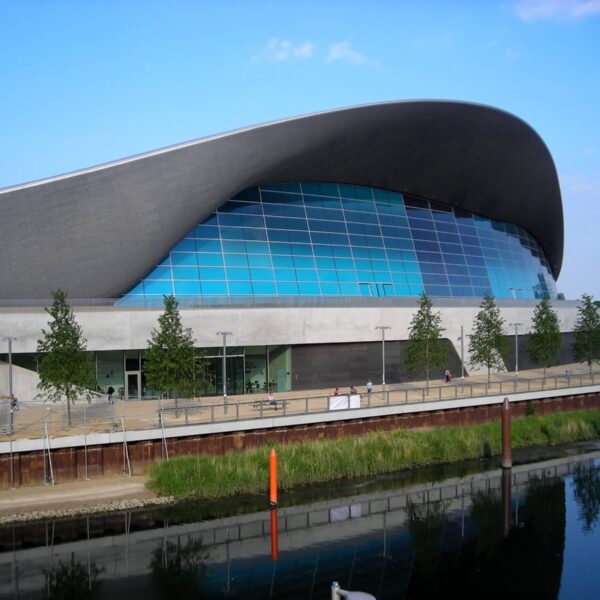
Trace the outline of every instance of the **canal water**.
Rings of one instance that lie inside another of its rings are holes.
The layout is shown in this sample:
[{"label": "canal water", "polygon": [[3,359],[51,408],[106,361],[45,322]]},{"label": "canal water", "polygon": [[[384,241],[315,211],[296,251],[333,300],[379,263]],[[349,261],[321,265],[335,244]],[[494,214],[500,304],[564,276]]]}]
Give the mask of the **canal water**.
[{"label": "canal water", "polygon": [[600,441],[549,451],[515,452],[513,469],[502,471],[494,461],[430,469],[285,493],[277,511],[266,510],[264,497],[215,503],[185,504],[165,508],[0,527],[0,598],[138,599],[327,599],[334,580],[344,589],[367,592],[379,600],[411,598],[600,599]]}]

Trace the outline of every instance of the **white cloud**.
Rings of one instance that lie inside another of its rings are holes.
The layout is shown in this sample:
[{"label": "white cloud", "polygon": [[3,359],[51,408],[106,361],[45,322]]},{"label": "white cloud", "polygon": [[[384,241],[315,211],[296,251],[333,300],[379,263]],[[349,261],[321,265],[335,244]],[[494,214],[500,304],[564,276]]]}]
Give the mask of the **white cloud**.
[{"label": "white cloud", "polygon": [[359,52],[353,49],[349,41],[343,41],[330,45],[327,60],[328,62],[339,60],[343,60],[355,65],[362,64],[369,62],[367,58]]},{"label": "white cloud", "polygon": [[280,62],[293,59],[305,60],[314,57],[315,44],[308,42],[304,42],[299,44],[295,44],[288,40],[282,40],[278,38],[271,38],[262,52],[257,58],[273,62]]},{"label": "white cloud", "polygon": [[578,19],[600,14],[600,0],[521,0],[513,5],[514,10],[519,17],[526,21],[532,21],[540,19]]}]

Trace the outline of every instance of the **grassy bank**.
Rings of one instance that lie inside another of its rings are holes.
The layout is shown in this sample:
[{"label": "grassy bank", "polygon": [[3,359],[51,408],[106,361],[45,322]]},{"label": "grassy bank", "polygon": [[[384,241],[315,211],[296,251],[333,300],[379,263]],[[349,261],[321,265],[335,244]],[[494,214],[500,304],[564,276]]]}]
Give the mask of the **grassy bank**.
[{"label": "grassy bank", "polygon": [[[356,478],[439,463],[450,463],[499,454],[501,450],[501,433],[500,422],[472,426],[446,427],[427,430],[399,430],[392,432],[373,433],[358,437],[289,444],[274,444],[277,450],[280,489],[346,478]],[[269,450],[273,444],[267,444],[261,448],[218,456],[182,457],[151,465],[149,486],[161,493],[182,497],[215,498],[240,494],[256,494],[264,492],[267,488]],[[600,437],[600,409],[529,417],[514,420],[512,424],[512,443],[514,448],[542,445],[555,445]]]}]

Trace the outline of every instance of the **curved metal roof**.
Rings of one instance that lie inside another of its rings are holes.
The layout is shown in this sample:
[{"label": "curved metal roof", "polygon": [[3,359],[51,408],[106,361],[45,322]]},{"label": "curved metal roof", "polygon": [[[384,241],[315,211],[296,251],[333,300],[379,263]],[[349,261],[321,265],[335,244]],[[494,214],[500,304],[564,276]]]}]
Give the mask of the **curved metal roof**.
[{"label": "curved metal roof", "polygon": [[120,296],[148,272],[193,226],[242,189],[255,185],[293,181],[342,182],[410,193],[462,208],[487,217],[520,225],[532,233],[546,253],[556,278],[561,270],[563,247],[563,221],[560,188],[550,152],[535,131],[517,117],[491,107],[448,101],[405,101],[360,106],[279,121],[195,141],[51,179],[0,190],[0,238],[3,244],[0,265],[0,298],[15,299],[49,298],[51,289],[61,288],[74,298],[107,298]]}]

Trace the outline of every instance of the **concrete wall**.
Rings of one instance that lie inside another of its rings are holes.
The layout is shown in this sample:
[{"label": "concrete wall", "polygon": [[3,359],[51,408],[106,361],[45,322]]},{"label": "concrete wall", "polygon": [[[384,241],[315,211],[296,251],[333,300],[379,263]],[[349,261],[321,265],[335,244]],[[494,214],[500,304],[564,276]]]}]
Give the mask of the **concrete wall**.
[{"label": "concrete wall", "polygon": [[[232,307],[189,309],[181,309],[183,324],[191,328],[198,347],[219,347],[223,339],[215,333],[222,330],[232,332],[227,344],[234,346],[269,345],[309,345],[381,342],[381,332],[375,328],[380,325],[391,326],[386,332],[386,340],[391,342],[408,339],[410,322],[416,310],[416,299],[399,299],[394,303],[362,306],[276,307]],[[143,349],[147,346],[147,341],[161,311],[141,309],[102,307],[75,308],[75,315],[87,340],[87,350]],[[0,312],[0,337],[8,334],[18,338],[13,344],[13,353],[35,353],[41,329],[47,327],[48,315],[43,308],[14,309],[4,307]],[[461,351],[459,339],[463,325],[465,337],[464,351],[465,363],[469,364],[468,339],[475,316],[479,310],[479,301],[468,299],[434,301],[434,309],[441,314],[445,337],[451,342],[458,357]],[[530,328],[536,301],[498,300],[498,305],[507,324],[506,334],[514,336],[509,323],[520,322],[519,334],[525,334]],[[560,318],[561,332],[573,331],[577,315],[577,301],[554,301],[554,307]],[[520,357],[526,360],[525,349],[521,343]],[[508,358],[508,368],[514,368],[514,359]]]}]

